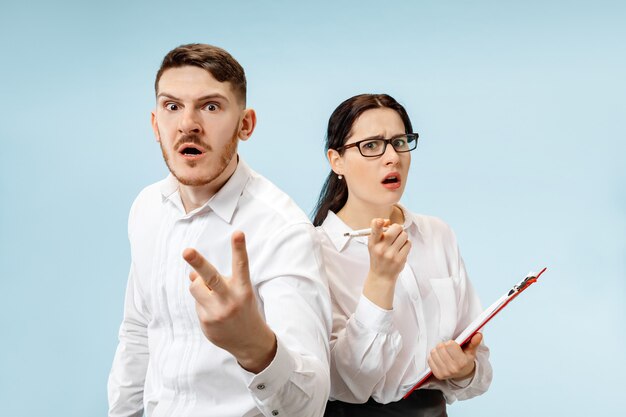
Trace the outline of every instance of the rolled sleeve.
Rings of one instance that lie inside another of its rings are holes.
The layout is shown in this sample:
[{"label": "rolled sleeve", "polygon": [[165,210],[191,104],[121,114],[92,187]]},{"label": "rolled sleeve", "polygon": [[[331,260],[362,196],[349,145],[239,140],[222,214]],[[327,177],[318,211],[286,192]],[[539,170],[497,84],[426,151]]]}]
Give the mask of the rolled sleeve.
[{"label": "rolled sleeve", "polygon": [[362,326],[375,332],[389,334],[393,329],[393,310],[387,310],[380,307],[375,304],[362,294],[354,314],[354,319]]},{"label": "rolled sleeve", "polygon": [[448,381],[448,385],[455,399],[460,400],[464,400],[472,398],[482,394],[488,390],[492,380],[492,368],[488,359],[489,357],[489,349],[483,344],[481,344],[478,349],[476,360],[476,368],[473,377],[468,381]]}]

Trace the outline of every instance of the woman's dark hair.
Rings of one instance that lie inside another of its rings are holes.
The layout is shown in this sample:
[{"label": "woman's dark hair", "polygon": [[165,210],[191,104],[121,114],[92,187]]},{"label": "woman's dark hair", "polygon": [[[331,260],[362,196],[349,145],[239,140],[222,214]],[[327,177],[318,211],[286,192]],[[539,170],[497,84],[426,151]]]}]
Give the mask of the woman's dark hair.
[{"label": "woman's dark hair", "polygon": [[[356,120],[367,110],[379,108],[388,108],[396,111],[402,120],[405,128],[405,133],[412,133],[412,125],[405,108],[392,97],[386,94],[362,94],[347,99],[337,107],[330,117],[327,132],[325,150],[336,149],[344,145]],[[321,225],[325,219],[329,210],[337,213],[345,204],[348,197],[348,190],[345,180],[338,179],[337,175],[331,170],[322,188],[318,201],[314,210],[313,224],[317,226]]]}]

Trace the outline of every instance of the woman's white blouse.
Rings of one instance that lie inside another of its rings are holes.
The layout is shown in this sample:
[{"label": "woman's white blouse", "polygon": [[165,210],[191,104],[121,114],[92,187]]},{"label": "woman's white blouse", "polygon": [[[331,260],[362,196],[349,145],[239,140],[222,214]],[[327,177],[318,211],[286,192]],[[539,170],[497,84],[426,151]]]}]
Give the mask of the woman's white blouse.
[{"label": "woman's white blouse", "polygon": [[[371,397],[378,402],[385,403],[399,400],[417,381],[417,377],[428,365],[427,361],[429,353],[438,343],[451,339],[465,328],[482,310],[479,300],[467,276],[454,234],[447,224],[435,217],[413,214],[399,205],[403,211],[408,235],[412,245],[407,262],[397,281],[392,310],[382,309],[362,295],[364,283],[369,270],[369,256],[366,237],[345,237],[344,233],[353,230],[330,211],[322,225],[318,227],[333,305],[333,326],[331,340],[331,399],[354,403],[364,403]],[[473,378],[460,381],[440,381],[432,379],[423,387],[442,390],[448,403],[473,397],[484,393],[489,387],[492,377],[488,348],[482,343],[477,352],[476,371]]]}]

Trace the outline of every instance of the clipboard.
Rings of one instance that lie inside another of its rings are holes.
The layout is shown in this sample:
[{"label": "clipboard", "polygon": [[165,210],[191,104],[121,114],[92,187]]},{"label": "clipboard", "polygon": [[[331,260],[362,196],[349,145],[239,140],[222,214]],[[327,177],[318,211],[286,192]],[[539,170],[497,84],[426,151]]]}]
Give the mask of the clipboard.
[{"label": "clipboard", "polygon": [[[472,321],[454,340],[461,346],[467,344],[474,335],[479,331],[499,312],[514,299],[533,283],[548,269],[544,267],[540,272],[536,273],[531,272],[521,281],[512,287],[513,288],[501,297]],[[432,372],[428,366],[418,377],[418,382],[404,395],[403,399],[405,399],[415,390],[422,386],[432,375]]]}]

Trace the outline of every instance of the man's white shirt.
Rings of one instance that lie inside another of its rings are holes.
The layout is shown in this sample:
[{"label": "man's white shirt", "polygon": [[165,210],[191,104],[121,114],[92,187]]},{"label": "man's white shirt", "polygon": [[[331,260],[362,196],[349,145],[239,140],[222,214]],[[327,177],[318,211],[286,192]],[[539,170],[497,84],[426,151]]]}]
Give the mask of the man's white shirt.
[{"label": "man's white shirt", "polygon": [[[305,215],[288,196],[267,180],[253,171],[240,158],[236,171],[222,188],[204,206],[186,214],[178,190],[178,183],[172,175],[140,192],[131,209],[128,226],[132,260],[126,293],[124,317],[119,334],[120,339],[108,383],[110,417],[141,416],[144,410],[148,417],[177,416],[317,416],[322,414],[329,394],[329,360],[330,304],[326,280],[320,269],[320,250],[314,229]],[[232,355],[209,342],[201,331],[193,297],[189,291],[190,266],[181,257],[186,247],[196,248],[224,277],[231,274],[231,235],[237,229],[245,233],[252,282],[261,312],[277,337],[277,353],[270,365],[258,374],[252,374],[240,367]]]}]

